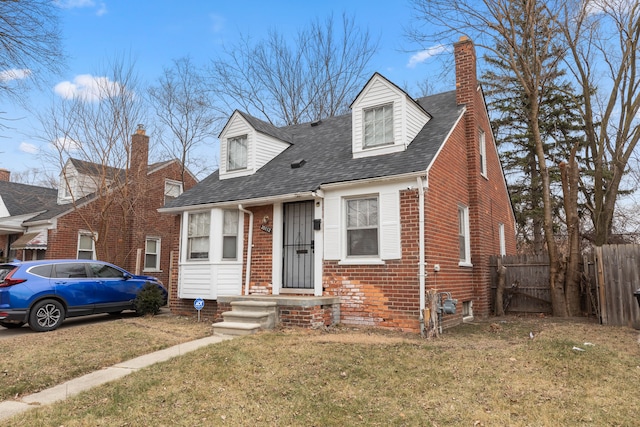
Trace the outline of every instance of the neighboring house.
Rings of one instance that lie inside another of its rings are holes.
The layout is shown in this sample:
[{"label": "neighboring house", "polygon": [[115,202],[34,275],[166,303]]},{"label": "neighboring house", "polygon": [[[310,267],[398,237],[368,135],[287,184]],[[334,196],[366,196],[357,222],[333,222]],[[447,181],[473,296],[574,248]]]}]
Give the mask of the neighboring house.
[{"label": "neighboring house", "polygon": [[[9,182],[9,171],[0,171],[0,249],[5,257],[27,260],[36,259],[75,258],[98,259],[114,263],[135,273],[153,275],[168,284],[171,249],[179,244],[179,217],[158,214],[157,209],[197,183],[196,179],[187,172],[183,185],[180,161],[175,160],[148,165],[149,138],[141,127],[132,137],[132,149],[131,166],[127,171],[76,159],[69,159],[61,172],[58,190]],[[126,181],[127,191],[120,191]]]},{"label": "neighboring house", "polygon": [[278,301],[279,321],[284,324],[323,325],[337,323],[420,331],[427,288],[449,293],[459,301],[457,314],[447,318],[447,324],[490,314],[490,255],[515,253],[514,217],[482,93],[477,81],[475,48],[466,37],[455,44],[456,90],[415,100],[378,73],[373,75],[351,105],[351,113],[311,123],[277,128],[243,112],[235,111],[220,134],[221,168],[159,211],[182,215],[178,288],[173,290],[171,309],[177,313],[193,313],[193,299],[204,298],[206,314],[219,318],[233,300],[249,298]]}]

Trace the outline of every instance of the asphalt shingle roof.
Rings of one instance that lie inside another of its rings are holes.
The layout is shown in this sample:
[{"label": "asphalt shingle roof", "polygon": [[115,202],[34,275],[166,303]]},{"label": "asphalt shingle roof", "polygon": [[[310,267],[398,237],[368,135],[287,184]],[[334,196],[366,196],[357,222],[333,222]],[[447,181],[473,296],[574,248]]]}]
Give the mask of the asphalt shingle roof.
[{"label": "asphalt shingle roof", "polygon": [[46,210],[56,205],[58,193],[56,189],[6,181],[0,181],[0,195],[5,205],[11,216],[16,216],[39,212]]},{"label": "asphalt shingle roof", "polygon": [[[405,151],[376,156],[354,159],[352,155],[352,122],[350,114],[325,119],[316,126],[304,124],[278,128],[246,114],[242,113],[256,129],[273,135],[275,129],[282,135],[290,135],[292,145],[252,175],[220,180],[218,170],[168,204],[164,208],[182,207],[213,203],[236,201],[313,191],[325,184],[351,181],[404,174],[426,170],[465,107],[456,104],[455,90],[422,98],[417,101],[432,117]],[[291,164],[302,159],[306,162],[301,168],[291,168]]]}]

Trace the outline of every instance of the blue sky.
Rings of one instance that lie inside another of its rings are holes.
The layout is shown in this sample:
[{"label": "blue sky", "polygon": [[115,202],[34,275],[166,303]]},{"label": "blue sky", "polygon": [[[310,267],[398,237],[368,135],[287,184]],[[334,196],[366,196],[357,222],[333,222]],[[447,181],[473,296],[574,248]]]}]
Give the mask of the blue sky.
[{"label": "blue sky", "polygon": [[[410,43],[404,36],[404,30],[412,21],[412,12],[407,1],[349,0],[327,0],[320,2],[292,1],[234,1],[154,0],[58,0],[61,10],[64,49],[69,58],[65,74],[51,77],[51,85],[29,95],[31,106],[27,111],[11,104],[0,103],[0,107],[12,121],[12,129],[1,131],[4,137],[0,142],[0,167],[17,172],[41,167],[38,153],[47,144],[36,137],[39,126],[34,116],[38,108],[45,108],[52,98],[60,95],[65,90],[80,90],[94,78],[100,78],[95,73],[109,60],[122,55],[130,56],[135,62],[135,70],[143,82],[151,84],[160,76],[163,68],[169,66],[172,60],[188,55],[196,64],[204,65],[222,49],[223,44],[232,45],[241,33],[257,39],[263,38],[269,30],[275,28],[284,35],[293,35],[315,18],[324,19],[332,13],[337,20],[343,12],[354,17],[357,25],[380,37],[380,50],[371,62],[372,71],[377,71],[398,85],[411,91],[418,83],[428,79],[436,91],[454,89],[453,74],[443,77],[440,73],[442,64],[432,58],[429,51],[420,51],[420,47]],[[438,51],[438,47],[432,47],[432,51]]]}]

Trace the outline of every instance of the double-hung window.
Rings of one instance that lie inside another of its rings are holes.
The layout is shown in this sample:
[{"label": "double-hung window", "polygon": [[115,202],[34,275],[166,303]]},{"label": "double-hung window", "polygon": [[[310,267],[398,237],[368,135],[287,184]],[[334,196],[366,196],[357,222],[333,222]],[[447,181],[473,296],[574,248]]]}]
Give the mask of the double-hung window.
[{"label": "double-hung window", "polygon": [[242,136],[235,137],[227,139],[227,170],[230,171],[245,169],[247,168],[247,134]]},{"label": "double-hung window", "polygon": [[188,259],[207,259],[209,256],[209,245],[210,223],[210,212],[203,212],[201,213],[197,213],[189,214],[188,223]]},{"label": "double-hung window", "polygon": [[87,259],[91,260],[96,259],[95,254],[95,237],[93,233],[87,232],[80,232],[78,236],[78,242],[77,259]]},{"label": "double-hung window", "polygon": [[381,106],[363,110],[364,136],[363,146],[365,149],[394,143],[393,126],[393,104],[389,104]]},{"label": "double-hung window", "polygon": [[238,225],[239,214],[237,210],[225,210],[223,217],[223,253],[222,258],[228,260],[233,260],[237,259],[237,247]]},{"label": "double-hung window", "polygon": [[460,264],[469,265],[471,262],[470,241],[470,237],[469,216],[468,207],[464,206],[458,206],[459,242],[459,256]]},{"label": "double-hung window", "polygon": [[350,199],[346,201],[346,212],[347,256],[376,256],[379,254],[378,233],[378,197],[366,197],[368,198]]},{"label": "double-hung window", "polygon": [[183,187],[181,182],[177,181],[173,181],[167,180],[165,181],[164,198],[164,202],[165,204],[174,199],[178,197],[182,192]]},{"label": "double-hung window", "polygon": [[147,237],[145,244],[145,257],[144,270],[149,271],[160,271],[160,238],[154,237]]}]

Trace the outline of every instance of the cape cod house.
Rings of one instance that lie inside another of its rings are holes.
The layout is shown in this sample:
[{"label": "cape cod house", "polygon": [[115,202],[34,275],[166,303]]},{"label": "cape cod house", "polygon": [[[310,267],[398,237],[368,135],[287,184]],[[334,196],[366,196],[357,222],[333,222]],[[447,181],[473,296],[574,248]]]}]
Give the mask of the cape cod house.
[{"label": "cape cod house", "polygon": [[449,324],[477,316],[488,316],[490,308],[489,256],[515,252],[514,217],[481,90],[477,82],[475,49],[470,39],[462,38],[455,46],[456,90],[415,100],[380,74],[373,75],[353,102],[349,114],[300,125],[276,127],[240,111],[235,111],[220,134],[221,168],[159,211],[181,215],[182,225],[179,252],[178,285],[171,296],[170,308],[176,313],[194,313],[194,299],[203,299],[205,314],[219,320],[235,300],[275,301],[278,321],[286,325],[318,326],[338,323],[420,331],[427,288],[446,292],[459,301],[457,313],[447,318]]},{"label": "cape cod house", "polygon": [[[183,177],[181,163],[176,160],[148,164],[149,138],[141,126],[132,137],[130,167],[126,170],[70,158],[61,171],[58,190],[11,182],[9,170],[0,170],[0,258],[29,260],[34,259],[79,258],[98,259],[116,264],[135,273],[157,276],[164,284],[168,283],[171,249],[179,243],[179,221],[177,217],[158,214],[157,209],[195,184],[197,180],[188,172]],[[125,181],[129,182],[126,194],[117,190]],[[110,194],[106,197],[98,197],[101,188]],[[101,187],[103,179],[107,183]]]}]

